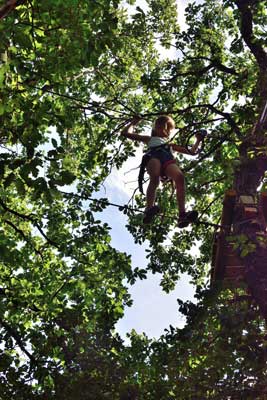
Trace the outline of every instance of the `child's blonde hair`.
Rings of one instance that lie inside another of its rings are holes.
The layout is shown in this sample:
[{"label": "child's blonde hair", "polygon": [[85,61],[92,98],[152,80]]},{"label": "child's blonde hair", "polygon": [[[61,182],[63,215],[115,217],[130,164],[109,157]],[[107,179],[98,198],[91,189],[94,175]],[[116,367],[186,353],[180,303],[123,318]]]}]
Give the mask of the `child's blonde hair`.
[{"label": "child's blonde hair", "polygon": [[155,122],[152,131],[152,136],[155,136],[158,129],[163,129],[164,133],[170,134],[169,133],[170,131],[175,128],[175,123],[173,119],[169,116],[167,115],[163,115],[159,117],[158,117]]}]

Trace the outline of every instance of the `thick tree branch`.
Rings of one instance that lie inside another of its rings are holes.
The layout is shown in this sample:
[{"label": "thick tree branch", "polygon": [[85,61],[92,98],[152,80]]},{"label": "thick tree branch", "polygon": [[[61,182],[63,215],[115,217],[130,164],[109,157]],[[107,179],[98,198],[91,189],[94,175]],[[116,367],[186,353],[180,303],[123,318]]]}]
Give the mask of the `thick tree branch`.
[{"label": "thick tree branch", "polygon": [[245,42],[249,48],[256,59],[258,64],[260,68],[266,70],[267,68],[267,55],[263,48],[260,44],[258,40],[253,36],[253,17],[252,10],[251,6],[253,2],[252,1],[236,0],[236,3],[241,15],[241,28],[240,28],[242,36]]},{"label": "thick tree branch", "polygon": [[208,104],[205,106],[213,112],[224,117],[227,122],[232,129],[239,137],[241,136],[241,132],[238,126],[234,120],[231,116],[230,113],[224,112],[215,107],[213,104]]},{"label": "thick tree branch", "polygon": [[228,137],[227,139],[228,134],[223,137],[211,148],[202,156],[197,160],[192,161],[188,167],[184,169],[184,172],[187,172],[194,168],[195,168],[196,165],[200,163],[205,159],[207,158],[212,154],[219,148],[220,148],[223,143],[227,141]]},{"label": "thick tree branch", "polygon": [[8,0],[0,9],[0,20],[2,20],[4,18],[18,6],[23,4],[26,3],[27,0]]},{"label": "thick tree branch", "polygon": [[[241,132],[238,126],[234,120],[231,116],[230,113],[222,111],[213,105],[216,103],[212,104],[207,104],[209,103],[205,104],[201,104],[193,105],[181,110],[170,110],[168,111],[169,113],[174,115],[179,114],[184,114],[194,109],[200,109],[204,110],[207,109],[214,113],[219,115],[223,117],[227,122],[232,129],[233,132],[239,137],[241,136]],[[150,114],[146,114],[142,116],[144,117],[148,115]],[[159,114],[161,113],[156,113]]]},{"label": "thick tree branch", "polygon": [[210,64],[203,68],[198,70],[191,70],[184,72],[179,73],[175,74],[172,78],[159,79],[160,82],[169,81],[173,81],[180,77],[185,76],[191,76],[189,75],[197,76],[198,78],[202,76],[206,73],[215,68],[225,73],[228,73],[234,75],[238,75],[238,74],[234,68],[231,68],[224,65],[219,62],[220,61],[213,60]]},{"label": "thick tree branch", "polygon": [[259,103],[259,115],[257,120],[252,130],[252,134],[255,135],[261,136],[262,132],[267,129],[266,116],[267,94],[267,53],[264,48],[261,44],[253,34],[253,6],[258,2],[251,0],[236,0],[236,4],[240,13],[241,21],[241,26],[240,28],[241,34],[246,44],[254,56],[256,60],[259,67],[259,72],[257,84],[257,96],[259,99],[258,105]]}]

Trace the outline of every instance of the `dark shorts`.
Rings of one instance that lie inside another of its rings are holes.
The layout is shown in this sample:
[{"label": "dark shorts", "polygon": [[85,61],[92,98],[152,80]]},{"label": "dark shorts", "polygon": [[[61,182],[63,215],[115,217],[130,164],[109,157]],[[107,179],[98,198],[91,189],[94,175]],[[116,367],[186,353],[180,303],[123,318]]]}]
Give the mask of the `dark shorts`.
[{"label": "dark shorts", "polygon": [[155,158],[159,160],[161,164],[161,176],[164,177],[165,175],[164,173],[166,168],[169,164],[173,164],[176,163],[176,162],[172,153],[167,147],[167,149],[163,148],[165,149],[150,150],[149,153],[150,159]]},{"label": "dark shorts", "polygon": [[165,174],[164,173],[165,168],[170,164],[175,164],[176,162],[171,151],[168,149],[162,149],[154,150],[152,149],[150,153],[150,157],[152,158],[156,158],[160,161],[161,167],[161,175]]}]

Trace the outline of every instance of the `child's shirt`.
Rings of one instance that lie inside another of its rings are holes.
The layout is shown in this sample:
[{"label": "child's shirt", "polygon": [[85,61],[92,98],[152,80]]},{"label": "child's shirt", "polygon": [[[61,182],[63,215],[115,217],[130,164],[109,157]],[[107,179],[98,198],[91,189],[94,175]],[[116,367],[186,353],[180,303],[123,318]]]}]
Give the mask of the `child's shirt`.
[{"label": "child's shirt", "polygon": [[147,145],[150,150],[151,148],[163,145],[167,143],[167,140],[164,138],[156,136],[152,136]]}]

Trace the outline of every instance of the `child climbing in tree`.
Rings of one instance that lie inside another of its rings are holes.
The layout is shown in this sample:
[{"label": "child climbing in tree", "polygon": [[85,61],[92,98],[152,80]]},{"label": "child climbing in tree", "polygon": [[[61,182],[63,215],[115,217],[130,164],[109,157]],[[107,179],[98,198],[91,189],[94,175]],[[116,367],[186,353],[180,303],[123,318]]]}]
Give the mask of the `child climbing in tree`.
[{"label": "child climbing in tree", "polygon": [[181,228],[185,227],[196,220],[198,215],[196,211],[185,211],[185,184],[184,175],[176,163],[175,159],[172,152],[175,151],[181,153],[192,155],[196,154],[200,142],[204,139],[205,131],[203,130],[196,134],[196,141],[190,150],[185,147],[180,146],[174,143],[168,142],[170,134],[175,128],[174,120],[169,115],[162,115],[155,121],[151,136],[135,134],[134,129],[141,119],[140,117],[134,117],[130,123],[122,130],[121,135],[132,140],[144,142],[148,147],[148,152],[144,155],[142,163],[145,167],[150,178],[146,194],[146,207],[143,220],[144,224],[149,224],[153,219],[155,215],[159,213],[160,209],[155,203],[156,195],[156,190],[159,185],[161,177],[166,177],[174,181],[176,189],[176,193],[179,212],[178,225]]}]

